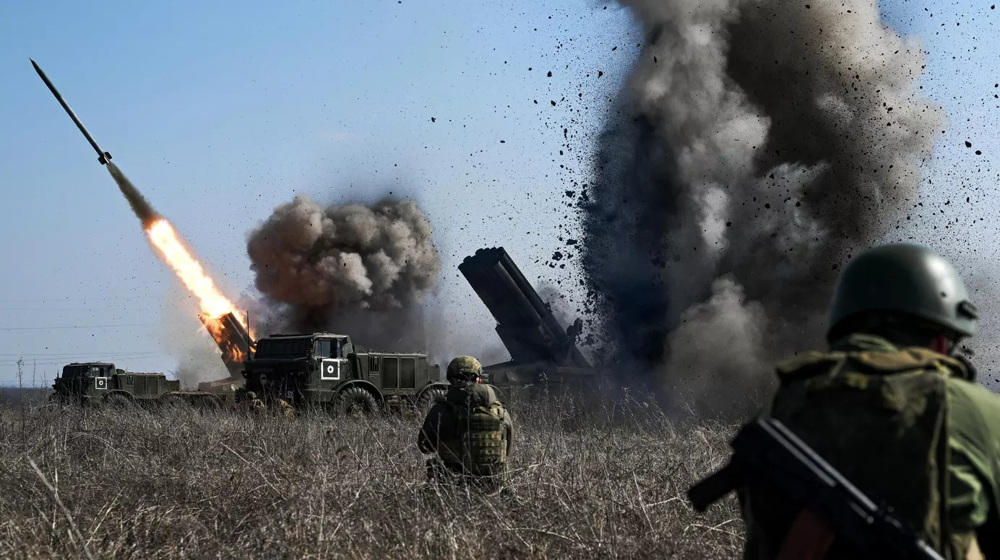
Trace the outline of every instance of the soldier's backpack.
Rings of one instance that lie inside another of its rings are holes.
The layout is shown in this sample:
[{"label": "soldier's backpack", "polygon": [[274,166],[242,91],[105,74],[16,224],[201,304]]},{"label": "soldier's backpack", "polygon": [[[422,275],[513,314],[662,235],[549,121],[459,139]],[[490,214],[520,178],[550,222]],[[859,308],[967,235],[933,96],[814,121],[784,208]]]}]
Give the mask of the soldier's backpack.
[{"label": "soldier's backpack", "polygon": [[[946,416],[946,379],[954,365],[954,360],[920,347],[897,351],[807,353],[778,366],[782,386],[772,405],[771,416],[781,421],[865,494],[892,509],[894,516],[911,526],[931,547],[942,552],[948,542],[945,492],[948,460],[947,436],[944,425]],[[800,508],[774,495],[774,489],[751,485],[745,505],[753,519],[755,548],[764,556],[778,552]],[[835,540],[826,558],[858,558],[847,542]]]},{"label": "soldier's backpack", "polygon": [[477,476],[495,476],[503,473],[506,463],[507,440],[503,421],[504,415],[504,406],[499,402],[495,401],[487,405],[467,406],[455,405],[456,423],[458,437],[459,461],[466,473]]}]

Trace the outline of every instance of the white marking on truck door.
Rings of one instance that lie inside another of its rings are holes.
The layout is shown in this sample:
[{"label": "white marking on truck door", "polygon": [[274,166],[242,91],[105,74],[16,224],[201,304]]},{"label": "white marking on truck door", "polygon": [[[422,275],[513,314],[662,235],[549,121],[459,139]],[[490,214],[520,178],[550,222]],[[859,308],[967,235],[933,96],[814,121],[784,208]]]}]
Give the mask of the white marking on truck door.
[{"label": "white marking on truck door", "polygon": [[106,390],[108,387],[108,377],[95,377],[95,389],[100,390]]},{"label": "white marking on truck door", "polygon": [[341,375],[342,363],[347,361],[344,359],[324,359],[321,363],[321,380],[341,380]]}]

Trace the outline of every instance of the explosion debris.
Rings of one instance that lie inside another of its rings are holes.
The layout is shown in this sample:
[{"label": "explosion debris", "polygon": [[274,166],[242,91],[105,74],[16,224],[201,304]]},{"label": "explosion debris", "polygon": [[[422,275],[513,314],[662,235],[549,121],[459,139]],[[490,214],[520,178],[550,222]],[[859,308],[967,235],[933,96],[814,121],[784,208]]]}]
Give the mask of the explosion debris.
[{"label": "explosion debris", "polygon": [[431,241],[432,226],[422,211],[410,200],[383,200],[370,206],[357,204],[322,207],[304,195],[277,207],[269,218],[249,235],[247,249],[256,277],[256,284],[271,312],[265,319],[279,328],[302,332],[325,330],[350,332],[365,343],[400,349],[423,346],[421,302],[435,286],[441,270],[440,256]]},{"label": "explosion debris", "polygon": [[739,399],[747,389],[761,386],[766,362],[822,341],[825,306],[839,267],[858,248],[868,247],[886,234],[916,191],[921,177],[920,161],[929,155],[944,118],[941,109],[920,96],[913,83],[922,73],[924,55],[917,41],[903,38],[881,22],[875,0],[804,4],[787,0],[674,1],[622,0],[635,13],[648,38],[617,101],[618,115],[603,131],[591,202],[586,204],[584,266],[603,319],[606,338],[616,342],[622,359],[636,369],[661,372],[670,387],[690,388],[698,408]]}]

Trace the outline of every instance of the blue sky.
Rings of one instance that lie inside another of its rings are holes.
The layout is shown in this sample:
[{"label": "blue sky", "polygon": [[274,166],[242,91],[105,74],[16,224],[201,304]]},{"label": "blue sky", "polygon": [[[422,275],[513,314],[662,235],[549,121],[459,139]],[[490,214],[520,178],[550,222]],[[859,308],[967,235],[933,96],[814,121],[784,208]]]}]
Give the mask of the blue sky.
[{"label": "blue sky", "polygon": [[[193,307],[175,312],[176,281],[151,250],[113,181],[32,70],[29,56],[42,66],[95,137],[160,212],[172,220],[230,296],[253,292],[244,236],[277,205],[302,192],[323,203],[372,200],[387,190],[416,199],[430,216],[445,268],[436,300],[442,319],[492,342],[492,319],[455,269],[461,258],[482,246],[505,245],[529,277],[552,281],[571,278],[572,271],[551,270],[543,263],[576,224],[564,218],[562,192],[579,176],[611,97],[625,77],[639,37],[625,10],[591,0],[538,0],[497,3],[400,1],[275,3],[250,0],[241,2],[7,2],[0,4],[0,66],[5,77],[0,93],[0,176],[5,212],[0,224],[0,384],[17,384],[15,359],[26,358],[24,384],[31,384],[33,360],[37,362],[36,385],[48,384],[59,365],[76,359],[109,359],[132,370],[171,371],[177,365],[166,333],[171,329],[200,330]],[[997,176],[988,159],[997,152],[999,62],[992,45],[998,14],[985,2],[899,2],[883,2],[887,20],[906,34],[921,37],[929,53],[925,92],[947,108],[950,125],[928,170],[927,205],[939,204],[961,190],[985,203],[928,214],[914,230],[920,236],[940,225],[949,251],[964,255],[964,237],[994,239],[1000,220],[990,215]],[[992,262],[997,255],[984,249],[969,257]],[[969,138],[985,154],[977,158],[963,143]],[[564,149],[563,128],[570,129],[570,151]]]}]

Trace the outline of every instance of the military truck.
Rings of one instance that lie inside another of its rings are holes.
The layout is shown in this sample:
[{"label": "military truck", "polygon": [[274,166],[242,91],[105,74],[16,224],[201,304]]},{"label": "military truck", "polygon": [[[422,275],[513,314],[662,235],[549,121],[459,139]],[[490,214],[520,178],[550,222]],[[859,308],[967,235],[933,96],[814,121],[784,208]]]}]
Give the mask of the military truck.
[{"label": "military truck", "polygon": [[123,406],[146,403],[167,404],[196,404],[216,407],[224,404],[224,399],[218,395],[201,391],[180,391],[180,381],[167,379],[163,373],[150,373],[130,372],[116,368],[113,363],[101,362],[85,362],[65,365],[60,376],[54,380],[52,400],[64,404],[97,405],[102,404]]},{"label": "military truck", "polygon": [[503,247],[478,249],[474,255],[466,257],[458,268],[497,321],[495,330],[511,357],[510,361],[484,366],[484,379],[496,387],[511,400],[536,396],[542,393],[560,393],[566,391],[596,391],[607,388],[610,378],[604,370],[593,367],[575,344],[582,328],[582,321],[578,319],[566,329],[560,324]]},{"label": "military truck", "polygon": [[276,334],[256,340],[255,354],[244,363],[245,390],[253,392],[269,406],[282,398],[297,409],[321,409],[337,414],[370,413],[383,408],[398,405],[415,406],[422,410],[443,399],[448,385],[442,381],[440,367],[429,362],[426,354],[416,353],[377,352],[355,345],[349,336],[331,333]]}]

